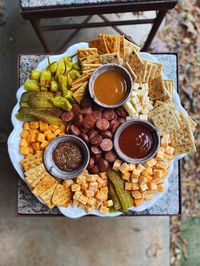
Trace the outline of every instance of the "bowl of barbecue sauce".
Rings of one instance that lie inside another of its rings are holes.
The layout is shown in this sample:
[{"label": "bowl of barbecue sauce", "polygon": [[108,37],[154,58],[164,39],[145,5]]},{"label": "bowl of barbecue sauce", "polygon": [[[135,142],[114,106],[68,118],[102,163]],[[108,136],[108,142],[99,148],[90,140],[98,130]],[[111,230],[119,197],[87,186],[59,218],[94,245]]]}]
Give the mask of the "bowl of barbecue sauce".
[{"label": "bowl of barbecue sauce", "polygon": [[89,157],[90,157],[88,148],[85,142],[81,139],[75,136],[71,135],[61,136],[56,138],[52,141],[50,143],[46,149],[44,155],[44,162],[46,167],[50,174],[56,177],[63,179],[72,179],[80,175],[83,170],[87,167],[89,161]]},{"label": "bowl of barbecue sauce", "polygon": [[145,162],[149,160],[154,157],[157,151],[160,144],[160,138],[158,133],[155,127],[151,123],[141,120],[131,119],[120,126],[117,130],[114,137],[114,146],[117,153],[121,159],[129,163],[133,163],[137,164]]}]

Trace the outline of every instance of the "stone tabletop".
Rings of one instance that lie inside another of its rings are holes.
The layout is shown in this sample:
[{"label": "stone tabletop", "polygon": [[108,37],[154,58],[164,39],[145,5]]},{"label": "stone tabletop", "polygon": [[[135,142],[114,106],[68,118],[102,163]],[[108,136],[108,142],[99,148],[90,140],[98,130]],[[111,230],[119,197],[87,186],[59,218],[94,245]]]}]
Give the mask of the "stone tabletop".
[{"label": "stone tabletop", "polygon": [[[36,8],[43,8],[52,6],[53,7],[65,6],[74,5],[94,4],[102,4],[117,3],[136,2],[148,2],[148,0],[144,1],[146,0],[21,0],[21,5],[23,9]],[[164,2],[167,0],[154,0],[154,2]]]},{"label": "stone tabletop", "polygon": [[[156,202],[153,207],[140,213],[130,212],[124,216],[149,215],[175,215],[180,213],[180,196],[179,192],[180,186],[180,180],[179,163],[177,162],[173,171],[169,178],[169,188],[162,198]],[[27,186],[23,181],[19,179],[18,184],[18,213],[24,215],[32,214],[33,215],[56,215],[60,214],[58,209],[56,207],[50,210],[44,205],[39,202],[36,197],[32,194]],[[39,62],[43,60],[47,56],[41,55],[19,55],[19,84],[22,85],[29,75],[30,70],[36,67]],[[173,79],[175,82],[175,87],[177,90],[177,58],[175,54],[154,54],[154,56],[159,62],[163,63],[164,74],[170,79]]]}]

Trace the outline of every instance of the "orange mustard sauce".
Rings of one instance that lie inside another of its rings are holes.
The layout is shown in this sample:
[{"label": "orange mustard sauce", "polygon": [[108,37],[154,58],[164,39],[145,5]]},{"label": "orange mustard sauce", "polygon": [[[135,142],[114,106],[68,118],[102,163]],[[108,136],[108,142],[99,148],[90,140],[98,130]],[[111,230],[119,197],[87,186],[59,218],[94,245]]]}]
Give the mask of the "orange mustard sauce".
[{"label": "orange mustard sauce", "polygon": [[99,75],[95,81],[94,88],[94,93],[97,99],[102,103],[108,105],[114,105],[119,103],[125,97],[126,89],[127,91],[127,86],[126,82],[124,78],[119,72],[111,70],[109,70]]},{"label": "orange mustard sauce", "polygon": [[124,129],[121,134],[119,138],[119,146],[122,152],[128,156],[132,158],[134,158],[138,159],[146,157],[151,151],[153,147],[153,138],[151,133],[149,129],[142,125],[138,124],[133,124]]}]

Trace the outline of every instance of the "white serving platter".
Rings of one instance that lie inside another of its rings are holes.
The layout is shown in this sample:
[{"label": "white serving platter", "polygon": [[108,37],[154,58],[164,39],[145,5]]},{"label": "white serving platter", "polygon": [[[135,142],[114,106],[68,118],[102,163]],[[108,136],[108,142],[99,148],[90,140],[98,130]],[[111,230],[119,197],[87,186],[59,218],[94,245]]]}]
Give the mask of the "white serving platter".
[{"label": "white serving platter", "polygon": [[[8,150],[11,161],[15,169],[21,178],[26,182],[23,172],[20,166],[19,161],[23,159],[23,156],[19,152],[20,134],[22,130],[23,122],[19,121],[15,116],[19,108],[19,104],[22,93],[25,92],[24,86],[21,86],[18,90],[16,94],[17,102],[13,110],[11,115],[11,119],[13,126],[13,130],[10,135],[8,139]],[[171,162],[168,174],[164,181],[165,185],[165,192],[155,193],[151,200],[145,201],[138,207],[134,207],[129,208],[130,211],[141,212],[151,207],[165,194],[168,189],[169,185],[168,178],[172,173],[174,169],[175,164],[179,159],[183,158],[186,154],[181,154],[183,155],[176,156],[174,160]],[[65,52],[59,55],[49,55],[50,62],[58,61],[64,56],[70,56],[76,54],[78,48],[87,48],[89,44],[83,42],[72,45]],[[71,218],[79,218],[88,215],[83,209],[77,207],[73,209],[70,204],[67,208],[62,207],[58,207],[61,213],[65,216]],[[174,94],[173,101],[179,111],[183,112],[184,114],[188,115],[188,114],[181,104],[179,96],[175,89]],[[95,210],[88,214],[90,214],[102,217],[113,217],[118,216],[122,214],[122,212],[109,213],[109,214],[102,213],[96,210]],[[158,61],[150,53],[141,52],[140,55],[142,59],[146,59],[152,61]],[[41,70],[47,67],[49,62],[45,59],[39,63],[36,69]],[[38,197],[37,197],[40,202],[45,203]],[[77,57],[74,57],[74,61],[77,61]],[[164,78],[168,78],[165,75]]]}]

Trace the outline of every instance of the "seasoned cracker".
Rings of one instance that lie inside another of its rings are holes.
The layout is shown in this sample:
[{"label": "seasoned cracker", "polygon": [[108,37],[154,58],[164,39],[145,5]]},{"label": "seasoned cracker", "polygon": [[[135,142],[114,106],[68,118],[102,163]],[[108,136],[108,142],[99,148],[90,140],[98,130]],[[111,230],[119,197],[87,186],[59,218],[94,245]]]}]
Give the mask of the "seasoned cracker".
[{"label": "seasoned cracker", "polygon": [[141,58],[140,58],[138,53],[134,50],[129,54],[128,58],[128,62],[130,66],[133,71],[137,76],[136,82],[141,83],[143,81],[143,77],[145,68],[145,65]]},{"label": "seasoned cracker", "polygon": [[132,77],[132,78],[134,82],[137,78],[137,76],[132,69],[127,61],[125,61],[125,65],[124,66],[130,73]]},{"label": "seasoned cracker", "polygon": [[151,62],[149,62],[152,66],[150,75],[149,80],[150,81],[154,79],[156,77],[157,65],[156,65]]},{"label": "seasoned cracker", "polygon": [[117,64],[121,64],[121,61],[118,53],[112,53],[108,54],[100,55],[100,62],[103,64],[113,63]]},{"label": "seasoned cracker", "polygon": [[78,56],[79,59],[87,57],[91,55],[98,55],[98,51],[97,48],[80,48],[77,50]]},{"label": "seasoned cracker", "polygon": [[47,173],[46,173],[43,178],[36,186],[33,190],[32,193],[37,196],[39,196],[48,189],[56,183],[57,183],[57,180],[52,176]]},{"label": "seasoned cracker", "polygon": [[160,76],[150,81],[149,91],[149,95],[152,100],[162,99],[163,97],[167,96],[167,91],[166,91],[162,77],[163,76]]},{"label": "seasoned cracker", "polygon": [[24,173],[25,177],[25,178],[29,184],[33,184],[32,183],[38,176],[39,175],[43,172],[46,171],[46,170],[43,163],[40,164],[30,169]]},{"label": "seasoned cracker", "polygon": [[32,188],[34,188],[38,185],[36,184],[39,184],[40,181],[44,178],[47,173],[47,171],[43,171],[42,173],[38,174],[36,179],[31,183]]},{"label": "seasoned cracker", "polygon": [[99,54],[95,55],[90,55],[86,57],[80,59],[80,61],[81,65],[86,64],[98,64],[100,63],[100,59]]},{"label": "seasoned cracker", "polygon": [[105,42],[108,49],[109,53],[119,53],[120,43],[120,41],[119,36],[108,35],[104,35]]},{"label": "seasoned cracker", "polygon": [[105,39],[104,38],[100,38],[98,39],[89,41],[88,44],[90,48],[96,48],[98,49],[98,53],[101,54],[109,53],[108,49],[106,45]]},{"label": "seasoned cracker", "polygon": [[124,40],[124,48],[125,52],[124,50],[125,56],[124,54],[125,59],[134,49],[138,54],[140,52],[141,48],[135,44],[125,39]]},{"label": "seasoned cracker", "polygon": [[148,83],[151,75],[152,67],[153,65],[147,61],[145,63],[145,70],[143,80],[144,83]]},{"label": "seasoned cracker", "polygon": [[160,76],[162,76],[163,64],[158,62],[152,62],[153,64],[157,66],[154,77],[156,78]]},{"label": "seasoned cracker", "polygon": [[119,53],[121,58],[124,58],[125,56],[125,42],[124,35],[120,35],[120,53]]},{"label": "seasoned cracker", "polygon": [[51,198],[52,200],[52,196],[54,192],[57,185],[57,183],[54,184],[54,185],[49,188],[40,195],[40,197],[50,209],[51,209],[56,206],[53,204]]},{"label": "seasoned cracker", "polygon": [[174,131],[170,133],[171,145],[175,150],[175,154],[178,154],[191,152],[195,152],[196,150],[194,139],[194,138],[189,120],[188,119],[183,113],[180,113],[180,129],[177,131],[174,130]]},{"label": "seasoned cracker", "polygon": [[68,191],[63,185],[59,184],[58,183],[53,194],[52,199],[52,203],[57,206],[68,207],[68,205],[70,201],[71,197],[71,193],[69,189]]},{"label": "seasoned cracker", "polygon": [[72,87],[76,85],[81,84],[89,79],[89,75],[85,74],[82,74],[81,76],[72,82]]},{"label": "seasoned cracker", "polygon": [[40,153],[33,155],[29,155],[24,159],[20,161],[20,164],[22,168],[24,171],[28,171],[29,169],[33,168],[38,165],[42,163],[43,159],[42,157],[43,153],[42,151],[41,153]]},{"label": "seasoned cracker", "polygon": [[87,88],[88,82],[86,82],[86,83],[82,85],[82,86],[77,89],[79,90],[76,90],[73,94],[73,96],[78,103],[80,103],[84,96]]},{"label": "seasoned cracker", "polygon": [[176,130],[180,128],[179,118],[176,113],[175,113],[173,108],[170,108],[167,104],[163,104],[160,106],[155,108],[151,111],[149,112],[149,116],[150,118],[161,135],[166,134],[172,131]]}]

